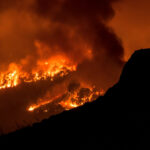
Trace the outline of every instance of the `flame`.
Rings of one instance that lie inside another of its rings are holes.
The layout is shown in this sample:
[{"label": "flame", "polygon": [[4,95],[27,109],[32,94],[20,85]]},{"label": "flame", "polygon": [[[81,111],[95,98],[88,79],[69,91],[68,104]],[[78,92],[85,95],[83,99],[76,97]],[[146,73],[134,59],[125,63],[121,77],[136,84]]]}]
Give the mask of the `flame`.
[{"label": "flame", "polygon": [[103,90],[99,91],[95,91],[95,90],[91,88],[90,90],[89,88],[90,93],[88,94],[84,94],[86,95],[79,96],[79,90],[74,92],[75,93],[69,93],[69,98],[66,100],[62,101],[59,103],[64,109],[68,110],[84,105],[86,103],[91,102],[97,99],[98,97],[103,95],[103,93],[104,95]]},{"label": "flame", "polygon": [[0,89],[3,89],[17,86],[18,85],[22,82],[35,82],[40,80],[49,78],[53,81],[56,75],[58,75],[61,77],[62,77],[68,74],[68,72],[76,71],[77,65],[72,63],[68,58],[62,55],[57,55],[45,60],[38,60],[35,68],[33,68],[31,72],[28,72],[22,71],[22,66],[14,63],[11,63],[8,68],[8,70],[0,73]]},{"label": "flame", "polygon": [[[27,109],[27,111],[32,112],[39,108],[41,108],[41,107],[51,103],[52,102],[60,96],[56,96],[56,97],[44,100],[45,99],[39,99],[37,103],[35,104],[30,105]],[[47,111],[47,110],[46,109],[46,111]]]},{"label": "flame", "polygon": [[[57,99],[61,99],[60,103],[56,102],[60,105],[66,110],[69,110],[83,105],[88,102],[91,102],[97,99],[98,97],[103,95],[104,94],[104,90],[99,90],[101,91],[96,90],[95,87],[91,88],[87,87],[89,88],[80,88],[73,92],[69,92],[67,91],[62,95],[57,96],[48,100],[40,99],[41,100],[36,103],[37,104],[30,105],[27,109],[27,111],[32,112],[43,107],[44,106],[50,104],[50,103],[55,101]],[[43,111],[46,112],[48,112],[48,110]],[[86,91],[85,93],[82,91]]]},{"label": "flame", "polygon": [[[53,55],[45,59],[42,58],[45,58],[42,51],[46,52],[48,48],[44,45],[38,42],[35,42],[37,49],[38,47],[38,52],[40,56],[30,71],[25,71],[24,66],[24,65],[28,64],[28,59],[24,59],[20,61],[20,64],[14,63],[10,63],[7,70],[0,72],[0,90],[17,86],[23,82],[27,83],[34,82],[41,80],[51,79],[50,80],[50,82],[54,80],[56,76],[60,78],[65,76],[69,73],[77,70],[77,64],[73,62],[65,55],[61,53]],[[57,104],[62,106],[65,110],[70,110],[70,109],[78,107],[88,102],[92,102],[94,100],[99,96],[104,94],[104,92],[102,89],[101,91],[95,90],[95,87],[91,87],[88,85],[84,86],[76,89],[77,90],[71,91],[67,91],[61,95],[51,98],[52,97],[43,98],[39,99],[35,104],[30,105],[27,109],[28,112],[33,112],[38,109],[42,108],[42,107],[47,105],[59,98],[60,99],[61,99]],[[88,49],[86,53],[86,57],[91,60],[93,56],[92,50]],[[49,110],[45,110],[46,113]],[[85,87],[87,88],[82,88]]]},{"label": "flame", "polygon": [[5,73],[0,73],[0,89],[5,88],[14,87],[12,86],[17,86],[19,82],[19,68],[15,63],[14,65],[13,63],[9,65],[9,67],[8,71],[4,72]]},{"label": "flame", "polygon": [[31,105],[27,110],[31,112],[32,112],[36,109],[38,109],[38,108],[50,103],[52,100],[46,100],[48,101],[40,102],[41,103]]}]

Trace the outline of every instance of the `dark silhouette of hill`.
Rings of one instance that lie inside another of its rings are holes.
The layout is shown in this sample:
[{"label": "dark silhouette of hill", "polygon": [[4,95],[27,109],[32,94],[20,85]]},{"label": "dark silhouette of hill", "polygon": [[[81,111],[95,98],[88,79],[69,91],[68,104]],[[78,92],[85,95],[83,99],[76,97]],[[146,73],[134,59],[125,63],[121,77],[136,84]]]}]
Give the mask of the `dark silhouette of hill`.
[{"label": "dark silhouette of hill", "polygon": [[150,82],[150,75],[149,71],[150,65],[150,49],[146,49],[144,50],[140,50],[135,52],[130,59],[125,65],[119,81],[118,83],[108,90],[105,96],[99,98],[95,101],[91,103],[85,104],[84,106],[68,111],[67,111],[43,121],[42,123],[35,124],[31,127],[25,128],[10,134],[1,136],[0,139],[0,143],[8,145],[17,145],[21,143],[24,146],[29,146],[31,145],[37,147],[42,144],[43,148],[48,145],[48,149],[53,149],[50,147],[55,146],[55,150],[58,147],[68,149],[81,149],[116,149],[149,149],[150,135],[150,96],[149,92]]}]

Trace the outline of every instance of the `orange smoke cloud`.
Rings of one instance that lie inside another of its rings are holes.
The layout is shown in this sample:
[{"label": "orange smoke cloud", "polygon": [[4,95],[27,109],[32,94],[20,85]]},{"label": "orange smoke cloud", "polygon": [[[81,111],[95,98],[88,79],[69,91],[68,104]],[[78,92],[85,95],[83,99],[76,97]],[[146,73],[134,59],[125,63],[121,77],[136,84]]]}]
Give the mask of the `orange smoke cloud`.
[{"label": "orange smoke cloud", "polygon": [[135,50],[139,49],[146,48],[150,47],[150,14],[149,10],[150,2],[149,0],[138,0],[134,1],[128,0],[122,0],[124,1],[114,4],[114,8],[116,12],[116,14],[110,24],[113,28],[114,29],[116,34],[122,39],[124,50],[125,48],[125,54],[124,56],[127,61],[129,58]]}]

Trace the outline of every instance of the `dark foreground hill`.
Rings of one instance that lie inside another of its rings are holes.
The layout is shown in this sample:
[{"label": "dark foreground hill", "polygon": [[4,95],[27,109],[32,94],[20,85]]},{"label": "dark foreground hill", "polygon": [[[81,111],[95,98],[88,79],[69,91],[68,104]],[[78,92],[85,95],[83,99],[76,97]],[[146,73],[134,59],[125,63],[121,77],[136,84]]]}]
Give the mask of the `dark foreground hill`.
[{"label": "dark foreground hill", "polygon": [[32,146],[37,147],[42,145],[43,147],[48,146],[47,149],[54,149],[52,146],[55,146],[55,148],[75,149],[110,149],[108,150],[115,149],[150,149],[150,93],[149,89],[150,85],[150,50],[149,49],[145,50],[141,50],[134,53],[130,59],[126,64],[124,68],[121,76],[119,82],[106,92],[105,96],[104,96],[91,103],[85,105],[81,107],[70,111],[64,112],[60,115],[54,116],[49,119],[37,124],[33,125],[33,127],[29,127],[8,135],[2,136],[0,138],[0,144],[5,144],[10,146],[22,144],[22,147],[27,146],[30,148],[32,144]]}]

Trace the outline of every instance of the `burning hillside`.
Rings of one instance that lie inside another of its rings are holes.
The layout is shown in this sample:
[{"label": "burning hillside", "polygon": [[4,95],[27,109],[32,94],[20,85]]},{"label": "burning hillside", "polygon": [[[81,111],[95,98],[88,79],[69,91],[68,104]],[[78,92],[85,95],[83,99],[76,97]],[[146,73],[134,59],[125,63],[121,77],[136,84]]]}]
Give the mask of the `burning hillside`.
[{"label": "burning hillside", "polygon": [[[39,56],[39,58],[35,63],[34,67],[28,72],[23,69],[26,64],[27,64],[28,59],[24,59],[20,61],[20,64],[12,63],[8,65],[8,70],[6,70],[0,73],[0,89],[3,89],[12,88],[19,85],[19,84],[36,82],[42,80],[49,80],[49,82],[55,82],[56,77],[57,78],[62,78],[68,75],[69,73],[74,72],[77,70],[77,64],[72,62],[68,57],[60,53],[48,57],[47,59],[43,59]],[[46,98],[43,97],[38,99],[37,100],[36,104],[31,105],[27,110],[32,112],[33,111],[42,107],[43,106],[47,105],[52,102],[56,101],[56,103],[60,104],[64,109],[69,109],[80,106],[87,102],[89,102],[97,98],[100,94],[99,92],[91,88],[81,88],[79,83],[79,85],[75,84],[72,90],[70,86],[63,94],[59,95],[61,96],[55,95],[54,97],[48,96],[46,94]],[[43,49],[41,49],[40,43],[35,42],[41,52],[39,55],[43,55],[42,53]],[[92,55],[92,50],[89,55],[89,51],[87,49],[87,56]],[[60,99],[59,101],[58,103],[56,99]],[[47,92],[51,93],[51,90]],[[69,85],[72,86],[74,85]]]},{"label": "burning hillside", "polygon": [[114,16],[114,12],[112,8],[112,3],[118,0],[82,0],[78,1],[74,0],[15,0],[12,4],[12,0],[1,0],[0,3],[0,84],[0,127],[3,133],[12,131],[42,120],[65,110],[69,110],[76,107],[83,105],[87,102],[95,100],[98,96],[103,95],[105,90],[115,82],[119,77],[123,63],[123,48],[120,41],[111,28],[107,26],[108,21]]},{"label": "burning hillside", "polygon": [[49,78],[51,79],[49,80],[53,80],[57,75],[61,77],[65,76],[69,72],[76,71],[76,64],[74,64],[66,57],[60,54],[55,55],[47,59],[38,59],[34,67],[30,72],[27,72],[23,70],[24,66],[24,62],[25,64],[27,60],[25,59],[21,61],[21,64],[17,64],[13,63],[9,64],[8,68],[9,69],[5,71],[0,73],[0,89],[3,89],[12,87],[16,86],[22,82],[35,82],[39,80],[43,80]]},{"label": "burning hillside", "polygon": [[95,87],[91,88],[84,88],[78,83],[70,83],[68,86],[67,90],[61,95],[50,98],[47,95],[47,99],[39,99],[36,104],[29,106],[27,110],[31,112],[35,111],[43,107],[45,107],[44,112],[46,112],[48,111],[46,106],[51,103],[54,103],[62,106],[65,110],[69,110],[80,106],[83,105],[88,102],[91,102],[97,99],[98,97],[103,95],[105,91],[101,90],[98,91]]},{"label": "burning hillside", "polygon": [[[74,74],[78,71],[79,62],[75,62],[69,58],[66,54],[62,53],[58,53],[43,57],[43,52],[50,52],[50,48],[42,43],[36,41],[35,45],[37,48],[37,59],[31,60],[33,59],[28,57],[21,59],[18,63],[12,62],[4,69],[0,73],[0,97],[5,105],[1,105],[1,110],[5,109],[8,102],[13,106],[16,111],[18,106],[21,110],[19,115],[12,111],[11,113],[20,119],[20,114],[24,113],[26,112],[25,117],[28,120],[33,120],[29,123],[34,122],[36,117],[43,116],[39,118],[41,120],[46,117],[62,112],[64,110],[69,110],[76,107],[83,105],[88,102],[95,100],[98,96],[103,95],[103,90],[96,89],[96,87],[84,82],[84,80],[78,80]],[[31,67],[27,70],[25,66],[29,66],[32,61]],[[87,50],[87,59],[89,59],[89,55],[89,50]],[[3,123],[6,124],[6,118],[4,117]],[[14,98],[14,103],[9,101]],[[92,51],[91,49],[90,54],[92,56]]]}]

